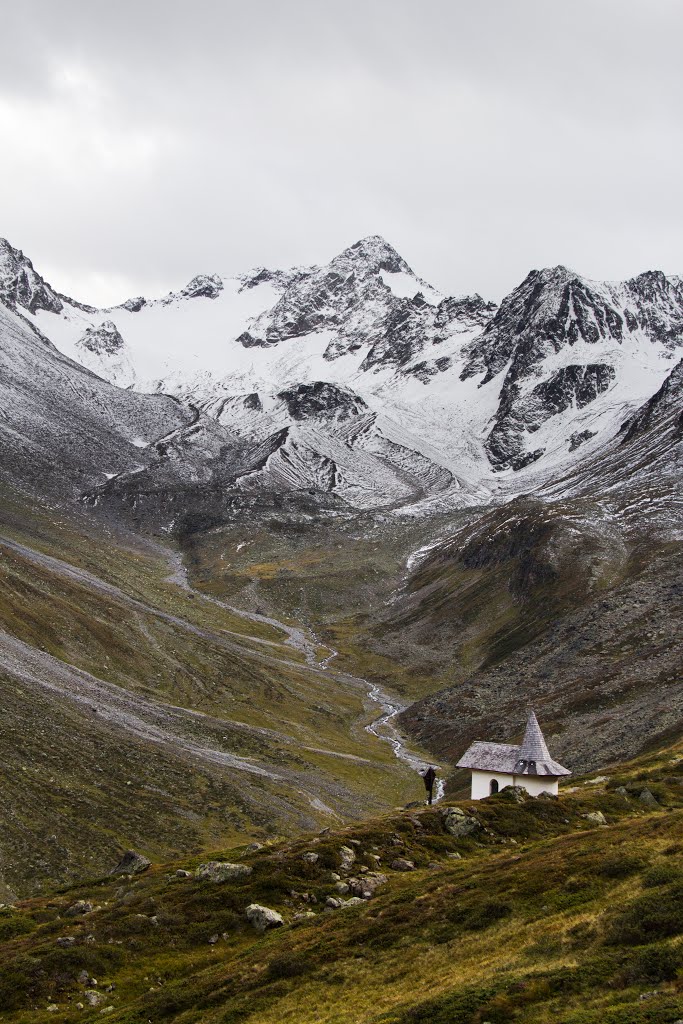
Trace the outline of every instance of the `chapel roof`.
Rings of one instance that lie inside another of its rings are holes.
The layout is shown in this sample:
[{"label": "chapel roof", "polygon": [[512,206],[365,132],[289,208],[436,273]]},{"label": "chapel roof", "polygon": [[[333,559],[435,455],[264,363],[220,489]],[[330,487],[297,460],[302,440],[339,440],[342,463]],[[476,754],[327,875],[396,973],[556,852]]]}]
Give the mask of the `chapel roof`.
[{"label": "chapel roof", "polygon": [[530,710],[524,737],[521,745],[497,743],[486,741],[477,741],[473,742],[458,763],[456,767],[518,775],[549,776],[555,777],[571,775],[570,771],[552,759],[534,712]]}]

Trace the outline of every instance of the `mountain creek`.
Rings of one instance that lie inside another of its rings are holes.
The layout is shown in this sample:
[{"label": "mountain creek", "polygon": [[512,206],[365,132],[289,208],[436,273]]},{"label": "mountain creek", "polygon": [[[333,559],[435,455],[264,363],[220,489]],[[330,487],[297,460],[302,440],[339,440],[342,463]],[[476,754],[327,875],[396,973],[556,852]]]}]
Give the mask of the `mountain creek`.
[{"label": "mountain creek", "polygon": [[[238,608],[203,592],[195,590],[190,584],[187,570],[179,553],[160,547],[173,570],[166,580],[182,587],[201,599],[209,601],[244,619],[269,625],[283,632],[287,638],[285,643],[303,654],[309,666],[326,671],[334,658],[338,657],[338,651],[318,641],[310,628],[290,625],[270,616]],[[365,726],[366,731],[381,741],[390,744],[397,759],[422,776],[431,766],[438,771],[440,767],[435,762],[427,761],[412,749],[396,725],[394,720],[409,706],[397,697],[365,679],[345,673],[337,674],[331,673],[332,677],[364,687],[368,700],[380,708],[380,714]],[[437,778],[434,791],[434,803],[444,797],[445,780]],[[321,649],[328,652],[323,658],[318,655]],[[267,645],[272,642],[263,640]]]}]

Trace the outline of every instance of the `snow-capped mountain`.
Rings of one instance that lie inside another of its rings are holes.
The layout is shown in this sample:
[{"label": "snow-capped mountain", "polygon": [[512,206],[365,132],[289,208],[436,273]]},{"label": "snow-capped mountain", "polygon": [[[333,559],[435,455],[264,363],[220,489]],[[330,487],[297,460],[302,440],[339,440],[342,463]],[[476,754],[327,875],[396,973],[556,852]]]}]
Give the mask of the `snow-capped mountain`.
[{"label": "snow-capped mountain", "polygon": [[[0,243],[0,299],[23,315],[64,354],[119,387],[142,393],[169,393],[193,411],[194,424],[163,447],[166,478],[169,459],[183,466],[183,476],[253,490],[313,490],[333,494],[355,507],[467,504],[533,488],[597,451],[662,384],[683,348],[683,288],[680,280],[652,271],[624,283],[593,283],[562,267],[534,272],[497,307],[478,296],[445,297],[423,281],[385,240],[375,235],[355,243],[325,265],[284,270],[257,269],[239,276],[197,275],[185,288],[159,299],[132,298],[116,308],[98,310],[56,293],[10,243]],[[156,456],[145,472],[160,472]]]}]

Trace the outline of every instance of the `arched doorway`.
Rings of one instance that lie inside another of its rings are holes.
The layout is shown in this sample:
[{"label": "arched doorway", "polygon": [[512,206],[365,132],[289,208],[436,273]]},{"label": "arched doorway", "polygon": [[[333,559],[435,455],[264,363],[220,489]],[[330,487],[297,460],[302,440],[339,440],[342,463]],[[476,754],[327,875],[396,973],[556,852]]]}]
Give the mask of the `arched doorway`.
[{"label": "arched doorway", "polygon": [[490,783],[490,795],[493,795],[499,793],[499,784],[496,779],[492,779]]}]

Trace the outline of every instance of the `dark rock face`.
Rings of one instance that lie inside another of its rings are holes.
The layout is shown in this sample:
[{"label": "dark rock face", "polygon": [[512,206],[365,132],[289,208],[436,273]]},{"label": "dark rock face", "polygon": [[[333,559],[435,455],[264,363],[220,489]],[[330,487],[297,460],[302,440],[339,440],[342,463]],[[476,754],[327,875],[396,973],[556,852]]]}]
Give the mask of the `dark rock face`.
[{"label": "dark rock face", "polygon": [[136,296],[138,297],[131,298],[122,303],[120,307],[132,312],[139,312],[146,304],[147,300],[142,296]]},{"label": "dark rock face", "polygon": [[443,299],[437,306],[429,302],[420,288],[421,281],[415,277],[416,291],[412,297],[398,297],[382,277],[382,273],[413,275],[409,266],[387,242],[378,236],[371,236],[352,245],[325,266],[289,272],[271,272],[262,268],[244,280],[242,288],[251,288],[267,281],[282,289],[281,297],[272,310],[260,317],[237,340],[246,347],[269,347],[325,329],[333,330],[335,335],[323,355],[329,361],[369,345],[369,350],[361,368],[365,370],[386,366],[400,369],[429,345],[441,343],[456,327],[479,328],[487,324],[496,307],[477,295]]},{"label": "dark rock face", "polygon": [[220,293],[223,289],[223,283],[221,279],[218,275],[198,275],[190,281],[186,287],[181,290],[180,295],[186,298],[204,297],[213,299],[217,298]]},{"label": "dark rock face", "polygon": [[125,343],[115,324],[109,320],[96,327],[88,328],[78,342],[78,346],[96,354],[102,354],[113,355],[122,349]]},{"label": "dark rock face", "polygon": [[18,305],[33,313],[41,309],[56,313],[62,312],[63,304],[59,296],[34,269],[32,263],[21,251],[14,248],[4,239],[0,239],[0,300],[12,308]]},{"label": "dark rock face", "polygon": [[615,377],[614,368],[608,364],[597,363],[584,365],[574,364],[563,367],[533,388],[529,394],[522,396],[518,385],[504,387],[496,423],[492,429],[485,446],[493,465],[500,468],[520,469],[539,458],[545,451],[541,448],[528,452],[524,451],[524,435],[538,430],[547,419],[573,406],[582,409],[610,387]]},{"label": "dark rock face", "polygon": [[639,330],[645,344],[659,342],[670,348],[683,345],[683,291],[679,280],[668,278],[660,272],[648,272],[622,285],[592,285],[563,266],[541,271],[532,271],[521,285],[507,297],[480,336],[471,344],[461,380],[483,373],[481,384],[486,384],[504,370],[499,407],[485,448],[495,469],[520,469],[543,454],[542,449],[526,453],[523,434],[535,431],[547,419],[574,404],[582,408],[608,389],[615,377],[613,368],[606,363],[573,364],[562,368],[530,391],[522,385],[530,378],[541,375],[544,361],[568,345],[605,343],[621,346],[628,336]]},{"label": "dark rock face", "polygon": [[368,412],[368,407],[364,400],[349,390],[327,382],[316,382],[309,384],[301,384],[294,388],[281,391],[277,397],[285,402],[290,416],[295,420],[304,420],[310,417],[321,417],[329,419],[345,420]]},{"label": "dark rock face", "polygon": [[622,426],[622,444],[627,444],[638,436],[647,432],[656,423],[657,419],[668,412],[673,411],[677,417],[674,435],[679,440],[683,434],[683,360],[681,360],[670,373],[659,390],[638,412],[634,417]]},{"label": "dark rock face", "polygon": [[569,445],[570,451],[573,451],[596,435],[596,432],[588,429],[582,431],[573,433],[570,438]]}]

